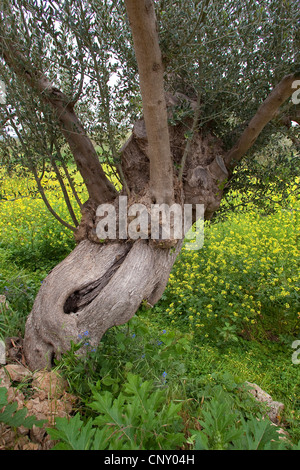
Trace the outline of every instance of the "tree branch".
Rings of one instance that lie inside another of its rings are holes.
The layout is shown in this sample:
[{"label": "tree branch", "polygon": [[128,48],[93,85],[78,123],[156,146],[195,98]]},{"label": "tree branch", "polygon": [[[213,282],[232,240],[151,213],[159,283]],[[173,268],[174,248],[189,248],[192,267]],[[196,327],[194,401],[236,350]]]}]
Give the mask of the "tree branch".
[{"label": "tree branch", "polygon": [[187,157],[190,151],[191,146],[199,119],[200,113],[200,97],[201,97],[200,93],[198,93],[197,102],[193,120],[192,128],[191,129],[191,133],[190,137],[188,137],[181,162],[181,166],[179,172],[178,178],[181,182],[182,180],[183,174]]},{"label": "tree branch", "polygon": [[59,182],[65,201],[67,207],[72,220],[76,227],[80,224],[79,223],[77,219],[70,200],[68,193],[59,169],[53,157],[53,155],[49,155],[51,162],[53,168]]},{"label": "tree branch", "polygon": [[117,193],[113,185],[107,178],[100,163],[96,152],[80,121],[74,111],[72,105],[64,94],[52,85],[44,74],[40,71],[33,68],[10,40],[0,36],[0,54],[9,66],[19,78],[27,82],[32,89],[39,93],[40,97],[51,105],[55,112],[62,132],[69,145],[78,168],[86,185],[90,198],[98,204],[112,200]]},{"label": "tree branch", "polygon": [[134,0],[125,0],[126,8],[130,24],[138,67],[144,115],[149,149],[148,154],[150,161],[150,189],[153,200],[157,203],[166,203],[170,204],[174,198],[173,175],[173,168],[169,138],[166,103],[164,90],[163,67],[156,23],[156,18],[153,0],[141,0],[138,2]]},{"label": "tree branch", "polygon": [[77,203],[80,209],[82,209],[83,204],[82,203],[77,192],[73,179],[69,172],[68,168],[62,157],[59,146],[55,144],[56,151],[58,155],[60,163],[63,169],[70,186],[71,189]]},{"label": "tree branch", "polygon": [[297,79],[299,74],[296,73],[285,76],[279,84],[274,88],[270,94],[262,104],[255,115],[251,120],[235,145],[226,155],[224,159],[227,168],[231,171],[246,153],[253,145],[263,129],[276,115],[278,108],[292,95],[295,90],[292,86],[293,82]]},{"label": "tree branch", "polygon": [[[101,80],[101,75],[99,67],[99,61],[95,52],[93,43],[89,34],[88,35],[89,25],[86,19],[84,8],[81,1],[79,2],[81,17],[81,21],[86,31],[85,41],[92,58],[94,70],[101,100],[101,105],[104,111],[110,150],[115,164],[118,171],[118,179],[120,179],[123,186],[126,191],[128,197],[130,197],[130,192],[125,178],[123,172],[122,168],[118,160],[116,147],[112,129],[111,120],[111,116],[109,100],[108,101],[109,92],[106,81]],[[75,32],[75,36],[77,41],[78,46],[81,48],[80,44],[80,40],[78,36],[77,32]]]},{"label": "tree branch", "polygon": [[31,168],[30,168],[34,176],[38,189],[45,204],[50,213],[64,226],[74,232],[76,231],[76,227],[74,227],[70,224],[62,219],[54,210],[49,202],[39,178],[35,167],[32,164]]}]

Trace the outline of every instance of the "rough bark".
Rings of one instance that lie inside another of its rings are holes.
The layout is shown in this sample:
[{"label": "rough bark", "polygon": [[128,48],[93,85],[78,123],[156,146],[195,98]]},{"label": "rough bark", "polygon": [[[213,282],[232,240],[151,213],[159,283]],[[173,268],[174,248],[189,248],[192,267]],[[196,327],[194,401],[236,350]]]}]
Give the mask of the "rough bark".
[{"label": "rough bark", "polygon": [[138,241],[132,244],[116,242],[108,245],[98,245],[86,240],[80,243],[71,254],[50,273],[43,283],[38,294],[32,311],[27,321],[24,342],[26,360],[30,369],[39,369],[52,366],[54,358],[59,358],[61,354],[70,348],[70,341],[79,342],[79,336],[88,330],[89,342],[91,346],[96,346],[105,332],[112,326],[125,323],[135,314],[143,299],[151,305],[155,304],[161,296],[166,286],[172,266],[180,249],[181,243],[173,250],[155,248],[144,241]]},{"label": "rough bark", "polygon": [[[185,204],[205,204],[205,218],[209,219],[218,208],[222,198],[224,182],[228,177],[228,172],[224,163],[225,152],[221,141],[211,133],[205,133],[195,130],[194,135],[188,150],[181,184],[175,187],[175,200],[180,203],[181,199]],[[147,194],[149,183],[150,165],[148,137],[144,120],[142,119],[135,123],[132,134],[121,150],[121,162],[124,175],[128,182],[130,191],[135,199],[142,198]],[[173,162],[175,167],[180,168],[186,145],[185,133],[187,128],[192,126],[193,122],[191,120],[178,125],[169,127],[170,144]],[[172,105],[177,103],[175,98],[169,96],[167,101],[169,113],[172,113]],[[174,170],[175,179],[180,170]]]}]

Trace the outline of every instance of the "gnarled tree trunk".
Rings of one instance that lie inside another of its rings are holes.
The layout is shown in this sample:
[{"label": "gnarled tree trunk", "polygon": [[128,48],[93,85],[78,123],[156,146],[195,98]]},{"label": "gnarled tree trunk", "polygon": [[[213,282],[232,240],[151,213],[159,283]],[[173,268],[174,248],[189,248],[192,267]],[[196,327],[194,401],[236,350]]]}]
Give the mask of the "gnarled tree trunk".
[{"label": "gnarled tree trunk", "polygon": [[[97,205],[90,201],[83,210],[83,217],[76,235],[78,245],[70,255],[50,272],[42,284],[27,322],[24,343],[26,360],[32,369],[51,367],[54,358],[59,358],[61,354],[70,348],[70,341],[79,342],[79,336],[88,331],[90,345],[96,346],[106,331],[112,326],[126,323],[136,312],[144,300],[152,306],[159,300],[166,287],[171,270],[182,245],[182,239],[158,240],[147,239],[129,240],[118,240],[101,243],[97,237],[95,228],[97,223],[96,212]],[[222,196],[220,182],[227,178],[228,174],[222,159],[222,148],[220,142],[211,135],[203,136],[198,132],[194,137],[188,157],[182,186],[177,187],[175,193],[177,202],[182,203],[181,199],[183,191],[185,195],[184,202],[191,204],[203,204],[205,209],[205,217],[209,218],[219,206]],[[135,123],[132,135],[122,149],[122,166],[131,194],[128,204],[141,202],[148,208],[151,203],[151,192],[149,188],[150,165],[148,151],[148,141],[144,120]],[[186,127],[182,125],[169,128],[170,146],[174,161],[179,163],[186,144],[184,136]],[[174,104],[176,97],[168,98],[168,105]],[[117,207],[118,197],[114,203]]]},{"label": "gnarled tree trunk", "polygon": [[96,346],[105,332],[113,326],[126,323],[135,313],[143,300],[152,305],[156,303],[165,289],[172,267],[181,244],[179,243],[177,249],[172,251],[151,246],[145,240],[140,240],[133,243],[121,243],[117,242],[107,245],[96,244],[88,240],[83,240],[65,260],[52,270],[43,283],[35,301],[33,309],[27,321],[24,341],[26,358],[29,366],[33,369],[51,367],[54,357],[59,358],[61,353],[70,348],[70,341],[79,342],[79,335],[88,332],[90,346]]}]

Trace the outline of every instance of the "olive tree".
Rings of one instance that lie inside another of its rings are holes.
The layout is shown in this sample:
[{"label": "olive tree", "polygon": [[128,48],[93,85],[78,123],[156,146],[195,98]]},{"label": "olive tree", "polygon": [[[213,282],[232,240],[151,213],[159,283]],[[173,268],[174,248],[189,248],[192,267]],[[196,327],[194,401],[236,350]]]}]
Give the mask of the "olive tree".
[{"label": "olive tree", "polygon": [[[3,135],[9,140],[8,129],[13,129],[18,138],[18,148],[24,163],[34,174],[39,186],[39,174],[46,157],[60,179],[62,145],[67,145],[86,186],[88,199],[81,204],[81,221],[77,219],[61,184],[72,221],[71,225],[77,244],[72,253],[49,273],[41,287],[27,321],[24,342],[26,359],[31,368],[51,367],[54,357],[58,358],[83,331],[89,330],[91,344],[97,345],[109,327],[126,323],[136,312],[143,300],[153,307],[164,292],[172,267],[183,244],[185,229],[179,236],[169,209],[190,206],[193,210],[187,229],[199,218],[198,206],[202,207],[204,219],[212,219],[239,168],[242,158],[254,158],[259,149],[286,134],[294,146],[299,145],[299,70],[299,9],[296,1],[265,1],[162,0],[47,0],[12,1],[2,1],[0,36],[1,75],[7,86],[7,105],[1,109]],[[113,237],[103,235],[111,221],[108,217],[110,207],[117,223]],[[117,177],[121,188],[117,190],[104,170],[104,160]],[[158,230],[153,234],[151,219],[153,207],[158,208]],[[171,229],[166,238],[163,225],[168,215]],[[97,153],[95,144],[102,146],[102,161]],[[121,214],[121,201],[126,201],[127,212]],[[131,217],[138,203],[139,217]],[[129,230],[133,221],[136,231]]]}]

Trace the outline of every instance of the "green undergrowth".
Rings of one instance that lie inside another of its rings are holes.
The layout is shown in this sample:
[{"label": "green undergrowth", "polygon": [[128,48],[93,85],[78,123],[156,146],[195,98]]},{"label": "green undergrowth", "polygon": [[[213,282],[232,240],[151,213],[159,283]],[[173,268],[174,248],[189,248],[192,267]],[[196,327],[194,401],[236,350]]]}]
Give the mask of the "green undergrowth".
[{"label": "green undergrowth", "polygon": [[[57,420],[56,428],[48,433],[58,440],[58,448],[83,449],[175,449],[240,449],[297,448],[300,437],[300,366],[294,344],[299,339],[299,202],[292,197],[286,205],[267,215],[250,207],[246,211],[231,213],[221,222],[205,224],[204,248],[195,252],[183,249],[174,266],[167,288],[160,301],[151,310],[144,302],[135,316],[127,325],[113,328],[107,332],[96,350],[89,345],[89,331],[84,332],[55,366],[68,381],[69,391],[79,398],[71,420]],[[0,202],[0,295],[4,296],[8,305],[0,304],[0,338],[24,335],[25,322],[40,286],[48,272],[75,246],[72,236],[44,211],[40,200],[30,194],[10,202],[10,194],[6,185],[5,202]],[[247,389],[247,382],[255,383],[277,400],[285,404],[285,409],[278,418],[279,423],[289,434],[289,442],[279,441],[266,415],[266,409],[255,401]],[[61,216],[65,213],[55,189],[48,195]],[[86,356],[78,355],[80,348],[86,350]],[[24,188],[19,180],[17,188]]]},{"label": "green undergrowth", "polygon": [[[278,418],[290,434],[290,443],[281,443],[266,415],[268,408],[254,400],[249,392],[247,382],[258,381],[270,370],[270,364],[258,360],[260,345],[248,349],[248,356],[254,360],[245,362],[246,351],[241,348],[222,350],[209,343],[199,345],[195,335],[174,330],[162,330],[153,318],[140,312],[127,326],[113,328],[106,334],[97,350],[89,346],[89,331],[84,332],[78,344],[73,344],[72,348],[57,364],[57,369],[68,379],[70,391],[81,397],[75,416],[71,421],[59,419],[55,431],[49,431],[50,435],[59,439],[58,448],[115,449],[174,449],[179,447],[186,449],[265,449],[296,448],[299,437],[297,430],[297,418],[293,413],[296,399],[289,393],[290,403],[285,399],[286,411]],[[279,368],[288,365],[288,358],[276,356],[275,365],[278,374],[270,375],[263,385],[269,391],[280,382]],[[299,380],[291,370],[286,370],[285,385],[274,398],[284,397],[285,386],[296,393],[296,387]],[[86,349],[86,355],[77,355],[81,347]]]}]

